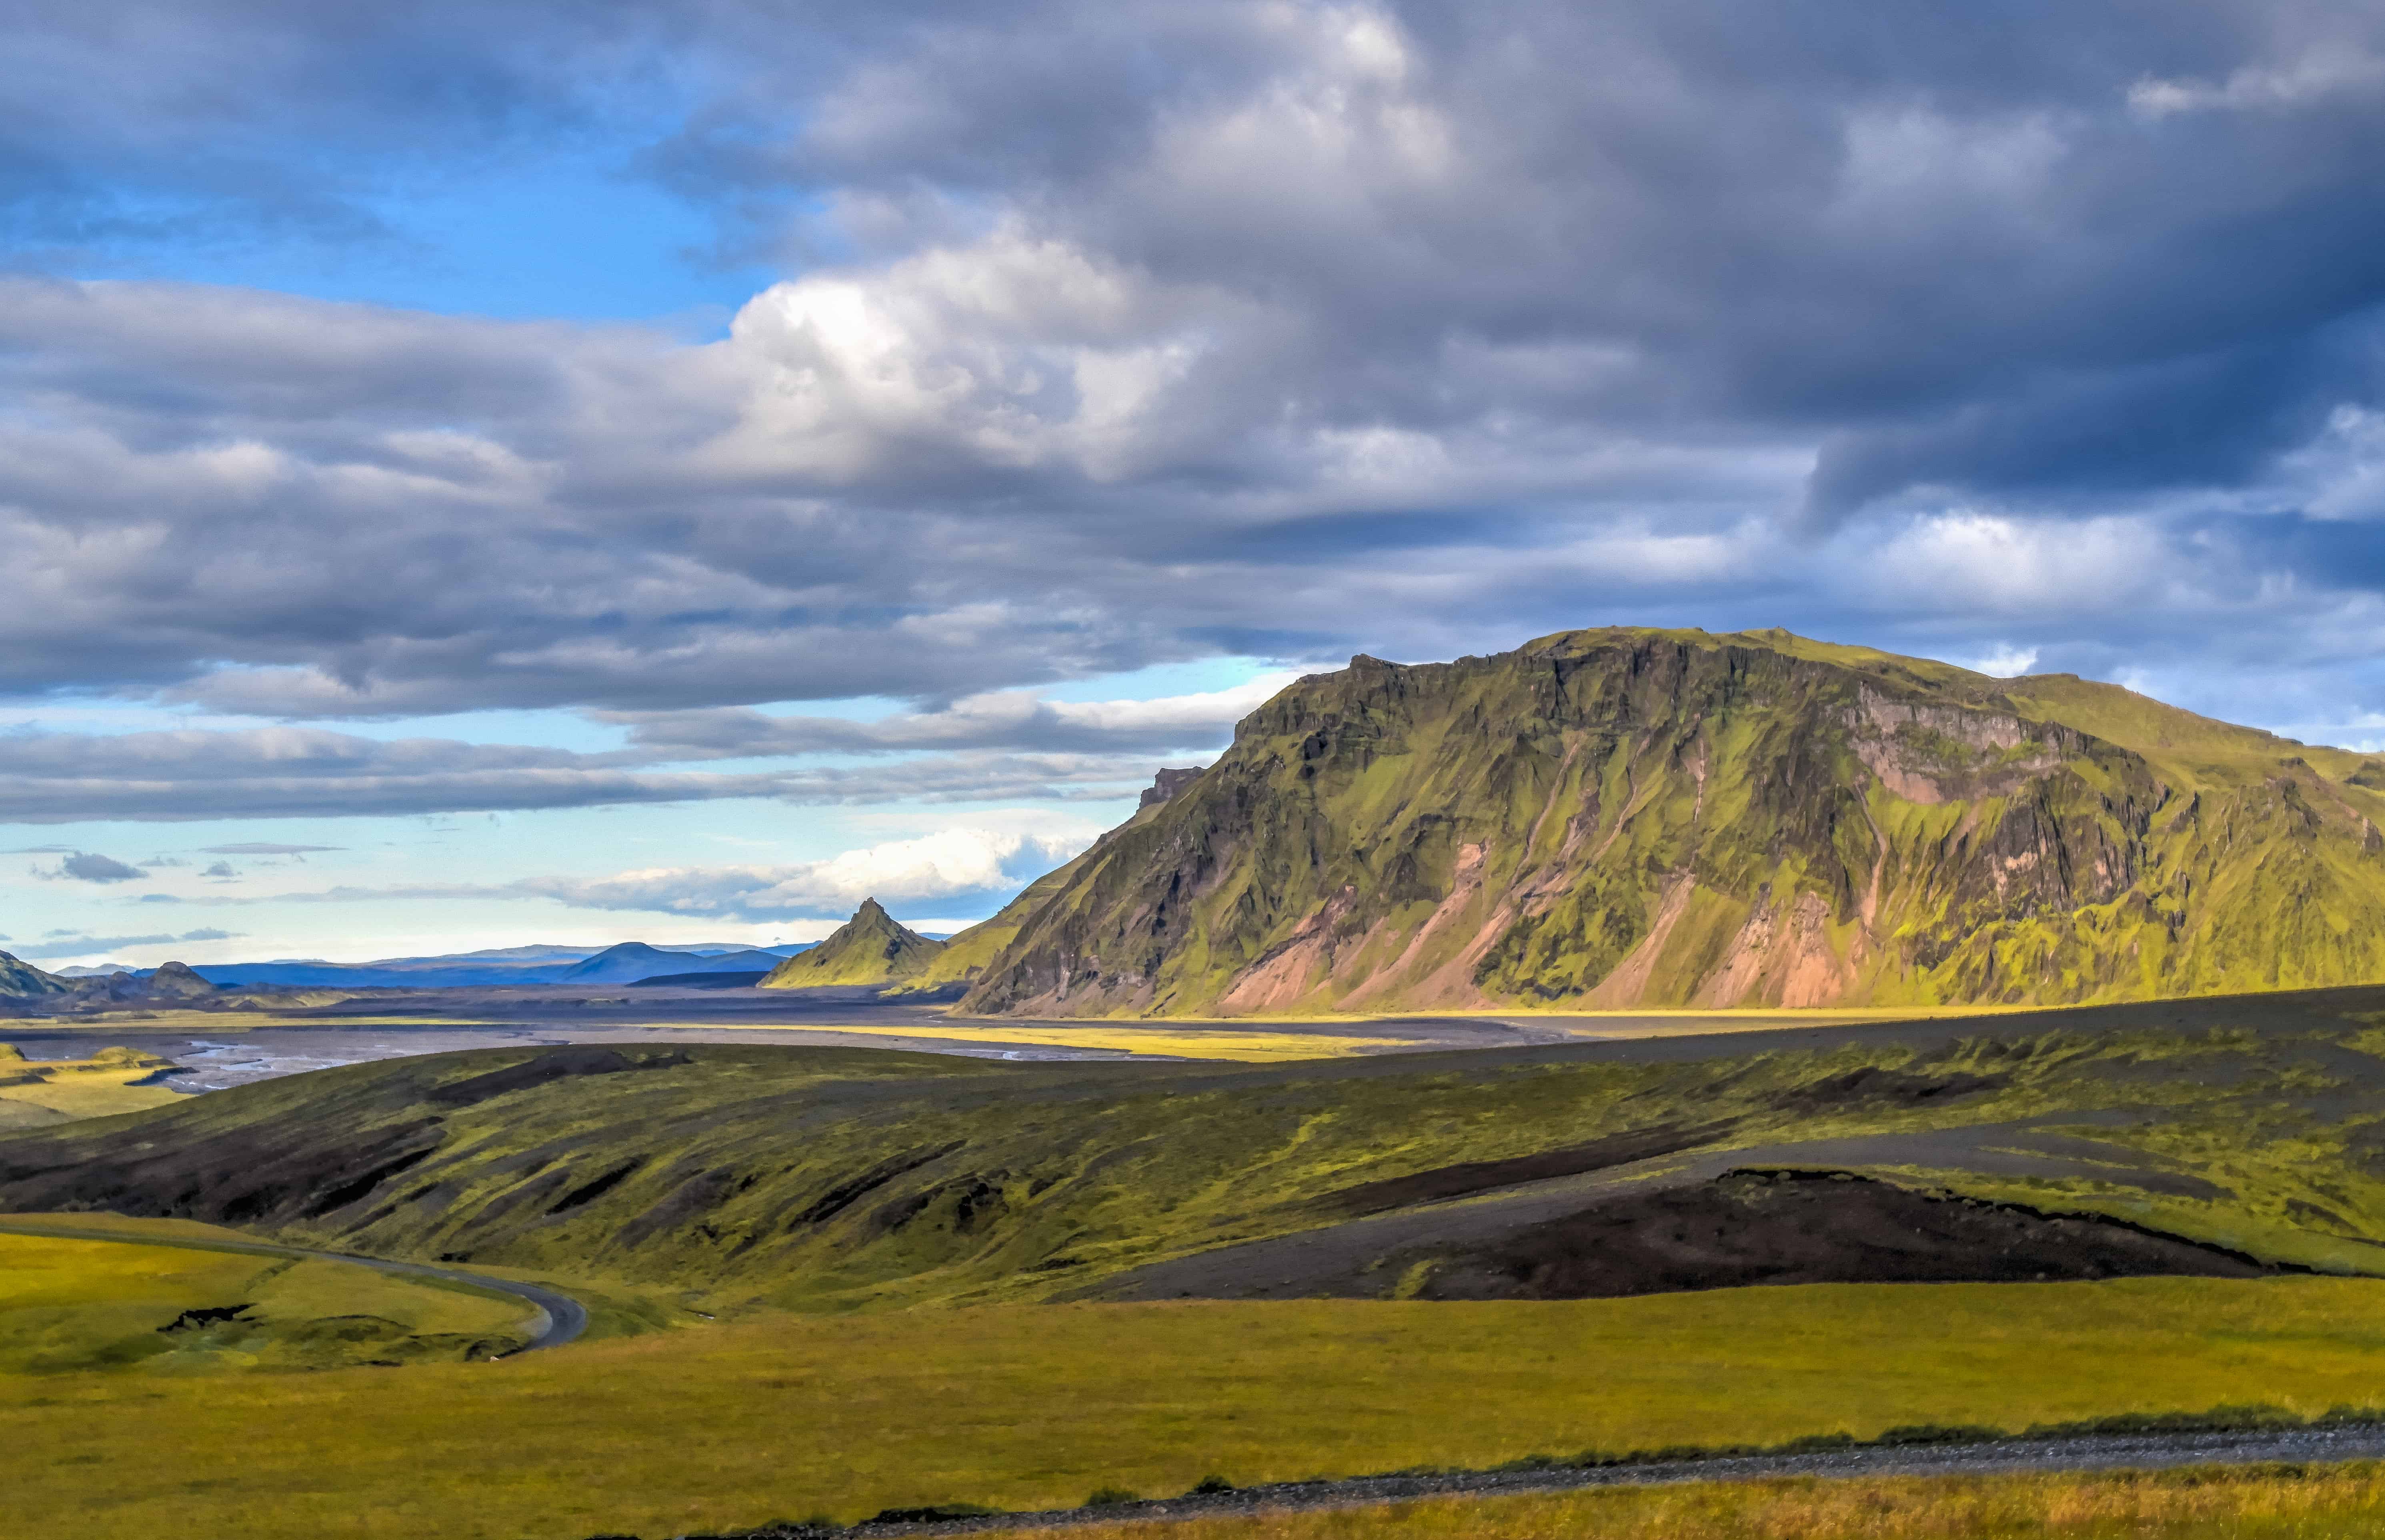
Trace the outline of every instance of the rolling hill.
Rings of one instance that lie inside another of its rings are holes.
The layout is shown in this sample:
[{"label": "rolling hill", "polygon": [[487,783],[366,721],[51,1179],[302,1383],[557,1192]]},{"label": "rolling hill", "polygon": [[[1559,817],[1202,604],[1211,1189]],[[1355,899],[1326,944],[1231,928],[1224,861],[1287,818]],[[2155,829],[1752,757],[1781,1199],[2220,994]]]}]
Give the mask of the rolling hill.
[{"label": "rolling hill", "polygon": [[2383,988],[2367,988],[1881,1025],[1276,1064],[1099,1062],[1037,1064],[854,1049],[690,1044],[495,1049],[377,1061],[213,1092],[156,1110],[0,1136],[0,1211],[89,1211],[231,1223],[334,1250],[607,1275],[747,1303],[816,1308],[1088,1297],[1569,1297],[1789,1282],[2256,1274],[2281,1266],[2385,1272]]},{"label": "rolling hill", "polygon": [[1369,658],[1297,682],[1240,724],[1230,750],[949,947],[939,972],[974,977],[962,1011],[1044,1017],[1489,1008],[2069,1003],[2385,980],[2385,761],[2197,717],[2117,687],[2057,674],[2001,681],[1941,663],[1766,632],[1724,634],[1617,628],[1556,634],[1505,654],[1410,668]]}]

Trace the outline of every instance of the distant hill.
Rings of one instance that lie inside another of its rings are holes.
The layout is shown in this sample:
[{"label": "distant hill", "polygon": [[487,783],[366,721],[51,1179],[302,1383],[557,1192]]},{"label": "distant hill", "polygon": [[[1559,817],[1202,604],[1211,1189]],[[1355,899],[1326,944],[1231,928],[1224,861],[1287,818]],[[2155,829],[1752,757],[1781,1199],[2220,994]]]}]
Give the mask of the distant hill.
[{"label": "distant hill", "polygon": [[786,989],[839,985],[886,985],[908,981],[925,972],[947,944],[923,936],[898,924],[872,897],[865,900],[850,921],[818,945],[779,964],[758,985],[763,988]]},{"label": "distant hill", "polygon": [[31,998],[67,994],[75,986],[71,982],[22,961],[8,953],[0,952],[0,996]]},{"label": "distant hill", "polygon": [[2385,980],[2385,758],[2304,745],[2065,674],[2000,680],[1945,664],[1767,632],[1727,634],[1615,628],[1552,635],[1509,653],[1414,667],[1359,657],[1345,670],[1303,678],[1240,723],[1231,750],[981,925],[955,937],[944,957],[975,977],[963,1011],[1043,1015],[1221,1014],[1432,1008],[1808,1006],[2099,1001]]},{"label": "distant hill", "polygon": [[785,960],[777,953],[751,950],[706,956],[656,948],[642,943],[624,943],[610,947],[563,970],[554,982],[564,983],[633,983],[660,975],[718,972],[767,972]]},{"label": "distant hill", "polygon": [[[443,956],[388,958],[349,965],[313,959],[284,959],[256,963],[202,964],[198,970],[212,983],[241,987],[481,987],[543,984],[561,982],[576,968],[610,948],[600,946],[532,945]],[[645,950],[661,958],[655,972],[709,970],[721,956],[740,957],[739,968],[774,967],[782,958],[804,949],[804,943],[760,949],[710,944]]]}]

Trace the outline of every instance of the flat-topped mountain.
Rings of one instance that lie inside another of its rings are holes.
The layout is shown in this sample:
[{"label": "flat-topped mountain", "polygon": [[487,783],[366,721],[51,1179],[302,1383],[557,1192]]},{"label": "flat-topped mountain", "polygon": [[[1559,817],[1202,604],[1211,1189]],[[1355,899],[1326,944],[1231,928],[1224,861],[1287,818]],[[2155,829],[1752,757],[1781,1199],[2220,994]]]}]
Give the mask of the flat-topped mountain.
[{"label": "flat-topped mountain", "polygon": [[894,920],[874,898],[867,898],[849,921],[820,943],[782,961],[758,983],[758,987],[770,989],[893,984],[914,980],[926,972],[946,944],[914,933]]},{"label": "flat-topped mountain", "polygon": [[964,1012],[1051,1015],[1580,1007],[2072,1002],[2385,980],[2385,761],[2204,719],[2118,688],[2059,674],[2000,680],[1941,663],[1765,632],[1726,634],[1614,628],[1557,634],[1500,655],[1411,668],[1360,656],[1344,670],[1301,679],[1241,723],[1230,752],[951,946],[976,965]]}]

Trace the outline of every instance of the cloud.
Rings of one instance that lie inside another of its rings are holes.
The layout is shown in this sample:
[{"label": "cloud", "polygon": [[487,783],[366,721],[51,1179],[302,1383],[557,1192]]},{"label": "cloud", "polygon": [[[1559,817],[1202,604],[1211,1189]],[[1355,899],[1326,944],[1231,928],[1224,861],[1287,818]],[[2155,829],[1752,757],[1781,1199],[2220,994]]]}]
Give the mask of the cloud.
[{"label": "cloud", "polygon": [[[188,820],[234,817],[411,814],[654,804],[754,797],[818,805],[1116,797],[1148,781],[1155,763],[1149,754],[952,752],[881,765],[819,765],[722,772],[641,766],[643,762],[699,753],[743,756],[793,752],[800,727],[776,743],[740,740],[735,729],[764,739],[776,731],[765,720],[712,725],[715,748],[679,745],[630,757],[430,739],[381,740],[314,729],[198,730],[111,735],[53,733],[0,734],[0,821],[77,822],[94,819]],[[1160,732],[1158,737],[1223,739],[1222,729],[1211,722],[1194,733]],[[1130,721],[1118,736],[1129,743],[1149,742],[1155,733]],[[986,741],[1018,734],[987,730]]]},{"label": "cloud", "polygon": [[536,877],[501,884],[456,883],[375,887],[347,886],[261,898],[206,899],[198,902],[246,905],[380,903],[393,900],[550,899],[576,908],[667,913],[757,921],[798,918],[843,918],[871,895],[892,904],[942,901],[970,903],[998,900],[1091,845],[1098,833],[1090,826],[1063,833],[1032,833],[960,826],[921,836],[851,850],[825,859],[791,865],[664,868],[630,870],[601,878]]},{"label": "cloud", "polygon": [[2007,645],[2000,645],[1983,656],[1966,661],[1964,666],[1992,677],[2006,679],[2026,675],[2034,667],[2038,654],[2035,648],[2017,648]]},{"label": "cloud", "polygon": [[219,860],[202,870],[201,875],[203,879],[217,881],[231,880],[237,877],[238,873],[228,861]]},{"label": "cloud", "polygon": [[[2383,411],[2385,16],[2339,0],[2064,6],[1991,37],[1960,7],[1867,15],[1801,0],[1729,27],[1673,4],[1489,0],[1456,16],[1401,6],[1034,1],[998,15],[931,2],[801,11],[741,3],[300,7],[265,1],[90,11],[44,0],[11,31],[21,86],[0,105],[0,157],[31,251],[216,235],[366,244],[393,238],[352,190],[575,131],[718,218],[722,253],[783,271],[707,341],[656,327],[498,320],[192,284],[43,277],[100,269],[37,252],[0,284],[0,390],[35,407],[0,420],[0,525],[17,602],[0,619],[0,691],[47,700],[63,688],[301,720],[554,707],[610,712],[637,745],[626,757],[294,738],[95,749],[6,747],[0,819],[131,818],[578,806],[717,796],[866,797],[865,776],[675,770],[658,755],[917,754],[1045,796],[1091,787],[1089,764],[1037,777],[1022,755],[1149,756],[1175,727],[1073,713],[1031,694],[1050,682],[1231,652],[1304,668],[1355,651],[1428,659],[1604,620],[1763,625],[1968,657],[2008,645],[2081,670],[2136,659],[2218,696],[2276,701],[2273,658],[2302,658],[2299,692],[2385,706],[2374,641]],[[908,703],[880,724],[755,708],[861,696]],[[957,795],[958,778],[905,769],[926,795]]]},{"label": "cloud", "polygon": [[244,842],[203,847],[204,853],[216,855],[278,856],[296,857],[306,854],[337,851],[346,847],[314,845],[293,845],[261,842]]},{"label": "cloud", "polygon": [[139,868],[119,861],[101,854],[79,852],[69,856],[54,870],[43,871],[37,869],[35,874],[51,880],[70,880],[102,884],[144,880],[147,874]]},{"label": "cloud", "polygon": [[[200,729],[112,734],[25,731],[0,735],[0,820],[25,822],[446,812],[644,804],[758,796],[807,804],[1114,796],[1148,779],[1159,757],[1213,753],[1229,740],[1232,723],[1269,697],[1289,676],[1267,675],[1233,689],[1146,700],[1052,701],[1028,692],[998,692],[869,722],[739,709],[606,715],[630,732],[631,749],[603,753],[428,738],[381,739],[314,728]],[[859,755],[908,755],[900,763],[868,768],[794,765],[723,772],[687,768],[704,762]],[[206,854],[299,859],[340,846],[249,841],[202,847]]]},{"label": "cloud", "polygon": [[96,937],[69,933],[69,939],[45,942],[24,949],[19,955],[28,961],[84,956],[135,947],[194,942],[207,942],[239,938],[242,933],[204,927],[178,934],[169,933]]},{"label": "cloud", "polygon": [[515,891],[552,897],[575,908],[650,911],[752,920],[846,917],[868,896],[896,904],[930,900],[973,901],[1002,897],[1092,844],[1092,833],[1070,837],[958,827],[930,835],[848,851],[829,859],[789,866],[660,869],[631,871],[599,880],[536,879],[514,885]]},{"label": "cloud", "polygon": [[1296,676],[1282,672],[1266,674],[1229,690],[1144,700],[1054,701],[1023,690],[968,696],[939,709],[899,713],[873,722],[725,708],[666,713],[609,713],[604,718],[628,727],[634,745],[657,756],[745,757],[922,750],[1005,749],[1118,754],[1217,747],[1236,721],[1268,700]]}]

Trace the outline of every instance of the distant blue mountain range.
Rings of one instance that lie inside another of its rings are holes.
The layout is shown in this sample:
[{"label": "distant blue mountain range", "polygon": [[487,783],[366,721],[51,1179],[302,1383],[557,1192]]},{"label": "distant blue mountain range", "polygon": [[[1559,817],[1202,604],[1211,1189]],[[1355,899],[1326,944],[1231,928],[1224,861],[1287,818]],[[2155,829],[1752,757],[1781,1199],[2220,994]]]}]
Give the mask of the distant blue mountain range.
[{"label": "distant blue mountain range", "polygon": [[[679,945],[663,949],[637,942],[607,946],[530,945],[435,957],[396,958],[346,965],[317,959],[284,959],[250,963],[196,965],[194,970],[213,983],[236,986],[422,987],[489,986],[587,983],[624,983],[659,975],[768,970],[782,958],[805,949],[809,942],[759,949],[729,945]],[[72,973],[113,971],[109,969],[72,970]]]}]

